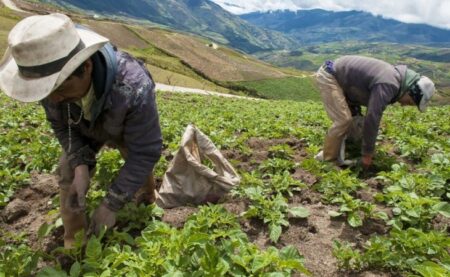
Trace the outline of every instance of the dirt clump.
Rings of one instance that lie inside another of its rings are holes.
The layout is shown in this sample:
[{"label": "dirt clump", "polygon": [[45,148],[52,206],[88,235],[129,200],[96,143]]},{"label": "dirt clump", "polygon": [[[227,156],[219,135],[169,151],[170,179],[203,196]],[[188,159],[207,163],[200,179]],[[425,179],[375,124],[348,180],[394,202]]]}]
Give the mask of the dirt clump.
[{"label": "dirt clump", "polygon": [[188,207],[185,206],[181,207],[177,207],[170,209],[166,209],[164,210],[164,214],[162,218],[162,221],[167,223],[176,228],[182,228],[188,217],[198,211],[198,208],[194,207]]},{"label": "dirt clump", "polygon": [[54,220],[56,215],[49,215],[48,211],[58,208],[50,201],[59,191],[56,178],[55,176],[46,174],[37,174],[35,173],[31,175],[31,182],[29,186],[17,191],[13,200],[2,210],[2,219],[0,222],[0,229],[7,232],[19,234],[23,232],[28,235],[31,246],[35,249],[43,246],[46,250],[49,244],[55,244],[50,241],[62,242],[62,233],[60,238],[52,238],[46,239],[42,242],[38,241],[38,229],[45,223],[50,223]]},{"label": "dirt clump", "polygon": [[305,148],[306,144],[305,140],[301,139],[294,138],[273,139],[255,138],[251,138],[247,141],[247,145],[253,150],[253,155],[264,159],[255,159],[260,162],[268,158],[273,158],[273,153],[270,152],[270,147],[285,144],[289,146],[293,151],[292,159],[296,162],[303,160],[307,155]]},{"label": "dirt clump", "polygon": [[376,192],[369,188],[369,189],[360,190],[356,192],[356,197],[362,200],[363,201],[373,203],[375,202],[374,195],[375,197]]},{"label": "dirt clump", "polygon": [[297,168],[292,176],[294,179],[299,180],[303,182],[308,185],[312,185],[316,183],[317,181],[317,177],[307,171],[302,169],[303,168]]},{"label": "dirt clump", "polygon": [[365,235],[373,235],[373,234],[377,235],[382,235],[388,233],[390,227],[386,225],[386,224],[383,220],[377,219],[366,219],[368,220],[364,220],[363,224],[359,229],[360,232]]},{"label": "dirt clump", "polygon": [[450,235],[450,218],[444,216],[440,214],[439,214],[433,219],[432,224],[433,228],[436,230],[446,230]]},{"label": "dirt clump", "polygon": [[26,202],[20,199],[15,199],[7,205],[3,211],[2,216],[6,223],[11,223],[19,219],[19,218],[28,214],[28,206]]},{"label": "dirt clump", "polygon": [[[293,138],[275,139],[258,138],[254,137],[247,140],[245,145],[251,149],[251,154],[241,152],[237,150],[231,149],[221,151],[225,158],[231,161],[234,166],[239,170],[249,172],[257,169],[260,164],[266,160],[274,158],[273,154],[270,150],[271,147],[279,145],[288,145],[292,151],[292,155],[289,159],[297,163],[306,158],[307,154],[305,150],[306,142],[302,139]],[[308,176],[304,173],[305,183],[316,182],[312,175]]]}]

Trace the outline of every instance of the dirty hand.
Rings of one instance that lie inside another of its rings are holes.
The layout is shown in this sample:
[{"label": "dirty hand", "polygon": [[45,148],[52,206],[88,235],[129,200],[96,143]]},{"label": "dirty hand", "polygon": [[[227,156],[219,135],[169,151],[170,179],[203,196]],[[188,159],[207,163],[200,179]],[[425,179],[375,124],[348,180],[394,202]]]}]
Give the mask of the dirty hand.
[{"label": "dirty hand", "polygon": [[74,173],[74,178],[72,183],[69,189],[69,199],[66,203],[68,209],[76,213],[84,212],[86,207],[86,194],[89,186],[90,178],[89,173],[89,169],[87,165],[80,165],[75,168]]},{"label": "dirty hand", "polygon": [[116,212],[115,212],[108,207],[104,201],[100,204],[100,205],[94,212],[91,221],[89,229],[89,234],[91,234],[98,235],[105,225],[108,229],[114,226],[116,222]]},{"label": "dirty hand", "polygon": [[372,164],[372,157],[374,157],[370,154],[366,154],[362,156],[361,161],[362,166],[364,170],[368,170]]}]

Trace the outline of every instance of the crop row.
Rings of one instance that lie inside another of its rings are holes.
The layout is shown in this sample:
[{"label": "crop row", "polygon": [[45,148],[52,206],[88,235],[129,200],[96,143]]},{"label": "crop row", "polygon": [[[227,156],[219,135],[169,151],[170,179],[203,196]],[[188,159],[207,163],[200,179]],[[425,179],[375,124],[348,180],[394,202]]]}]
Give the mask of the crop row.
[{"label": "crop row", "polygon": [[[364,246],[357,248],[345,242],[335,241],[335,255],[343,269],[354,271],[376,268],[432,276],[443,276],[450,272],[448,230],[437,230],[432,223],[437,216],[449,217],[450,139],[449,107],[431,107],[427,113],[418,115],[416,109],[392,107],[387,110],[379,137],[375,166],[377,171],[372,178],[381,184],[382,188],[374,197],[374,203],[357,198],[358,192],[367,188],[367,179],[358,166],[349,170],[341,170],[319,163],[312,158],[319,148],[329,122],[320,103],[310,102],[248,100],[159,93],[158,102],[165,152],[156,169],[156,176],[162,176],[172,155],[177,149],[185,127],[192,122],[213,140],[218,148],[225,151],[231,150],[247,156],[253,153],[247,142],[252,138],[271,139],[295,138],[304,142],[307,155],[300,164],[293,161],[293,150],[287,143],[269,148],[271,156],[253,167],[251,171],[240,170],[243,182],[231,195],[249,202],[247,209],[239,218],[258,218],[268,225],[270,238],[273,243],[277,242],[283,229],[289,226],[289,217],[308,217],[308,210],[300,206],[292,207],[288,204],[290,198],[306,189],[306,185],[292,178],[291,173],[298,168],[306,170],[319,179],[312,188],[321,194],[323,203],[329,206],[331,217],[344,217],[350,226],[357,228],[369,220],[381,220],[391,229],[387,235],[372,237]],[[92,237],[84,251],[81,247],[67,254],[73,259],[70,271],[71,276],[82,274],[109,276],[124,275],[160,275],[164,273],[179,275],[188,272],[196,272],[200,275],[260,275],[277,272],[287,276],[295,270],[308,274],[300,254],[294,247],[258,249],[240,229],[239,220],[219,206],[205,206],[188,220],[182,229],[176,229],[158,220],[161,211],[154,206],[128,207],[136,216],[133,221],[123,216],[124,228],[106,234],[104,239]],[[32,171],[53,172],[59,153],[59,146],[52,136],[41,107],[36,104],[23,105],[0,96],[3,105],[0,111],[0,206],[6,205],[16,191],[30,182],[29,175]],[[20,271],[18,275],[26,275],[36,270],[38,259],[53,260],[56,254],[35,254],[26,244],[24,238],[5,234],[0,242],[0,272]],[[99,157],[95,182],[89,194],[90,210],[103,194],[99,187],[109,183],[120,167],[120,155],[115,150],[103,150]],[[41,271],[40,275],[65,274],[56,265]],[[40,234],[44,237],[59,225],[54,223],[42,227]],[[140,235],[131,237],[132,229],[141,231]],[[241,161],[232,160],[238,168]],[[163,256],[162,260],[149,258]]]}]

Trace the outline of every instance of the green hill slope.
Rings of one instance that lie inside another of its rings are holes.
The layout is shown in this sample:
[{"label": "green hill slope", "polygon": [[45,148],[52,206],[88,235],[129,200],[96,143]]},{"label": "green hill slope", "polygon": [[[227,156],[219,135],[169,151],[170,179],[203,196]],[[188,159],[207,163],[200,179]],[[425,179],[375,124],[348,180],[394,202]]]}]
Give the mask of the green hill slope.
[{"label": "green hill slope", "polygon": [[343,42],[326,43],[318,45],[314,45],[300,48],[294,51],[261,52],[255,55],[261,59],[281,67],[292,67],[300,70],[315,71],[326,59],[335,59],[342,55],[362,55],[369,56],[381,59],[393,64],[405,64],[420,73],[428,76],[433,79],[440,94],[433,100],[437,103],[446,104],[450,104],[450,71],[449,48],[439,48],[415,45],[394,44],[382,43],[368,43],[351,41]]},{"label": "green hill slope", "polygon": [[[134,25],[128,25],[109,22],[83,19],[82,22],[98,32],[106,36],[114,30],[112,41],[146,62],[151,68],[157,81],[173,85],[244,94],[259,97],[277,99],[308,100],[317,99],[317,89],[312,84],[311,76],[300,71],[275,67],[269,64],[260,61],[249,55],[211,42],[203,38],[181,33],[157,28]],[[136,47],[135,44],[141,44],[141,47]],[[273,88],[277,88],[274,93]]]},{"label": "green hill slope", "polygon": [[[151,71],[156,82],[185,87],[189,87],[222,92],[268,98],[283,99],[288,99],[290,95],[302,95],[305,90],[300,81],[298,85],[284,86],[284,80],[297,80],[306,74],[299,71],[278,68],[258,60],[253,57],[243,53],[212,42],[204,38],[183,33],[163,29],[103,20],[95,20],[73,14],[72,18],[77,22],[87,26],[110,39],[118,47],[131,53],[145,62]],[[20,20],[20,16],[4,8],[0,17],[0,32],[1,38],[0,51],[4,52],[6,46],[7,34],[14,24]],[[281,89],[277,93],[267,93],[268,83],[280,85]],[[309,91],[300,98],[307,100],[315,94]]]},{"label": "green hill slope", "polygon": [[249,53],[266,49],[281,49],[288,45],[296,45],[295,41],[278,32],[264,29],[253,25],[226,11],[216,4],[207,0],[168,0],[160,1],[138,0],[117,0],[111,1],[89,0],[43,0],[38,2],[55,4],[73,11],[81,11],[84,13],[95,14],[107,18],[126,18],[144,20],[170,27],[173,29],[198,34],[213,40],[219,43],[231,46]]}]

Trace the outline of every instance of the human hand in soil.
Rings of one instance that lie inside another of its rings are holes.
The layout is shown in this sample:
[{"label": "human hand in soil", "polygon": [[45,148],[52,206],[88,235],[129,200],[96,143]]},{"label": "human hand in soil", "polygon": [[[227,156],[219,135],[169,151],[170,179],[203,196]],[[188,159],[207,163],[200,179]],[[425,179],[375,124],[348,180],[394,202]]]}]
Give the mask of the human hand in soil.
[{"label": "human hand in soil", "polygon": [[221,197],[220,196],[220,195],[215,194],[211,193],[209,194],[207,194],[204,200],[204,203],[208,203],[217,204],[219,201]]},{"label": "human hand in soil", "polygon": [[363,169],[367,171],[370,167],[372,164],[372,157],[374,157],[370,154],[364,154],[361,159],[361,164],[363,168]]},{"label": "human hand in soil", "polygon": [[91,221],[89,229],[89,234],[93,234],[97,236],[104,227],[105,225],[108,229],[114,226],[116,222],[116,212],[115,212],[108,207],[105,202],[102,202],[98,208],[94,211]]},{"label": "human hand in soil", "polygon": [[69,189],[69,199],[66,203],[68,209],[76,213],[80,213],[85,211],[86,205],[86,194],[89,186],[90,178],[89,173],[89,169],[87,165],[80,165],[75,168],[74,173],[74,178],[72,183]]}]

